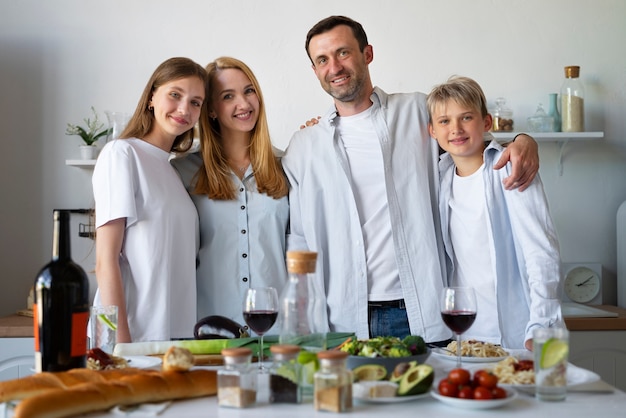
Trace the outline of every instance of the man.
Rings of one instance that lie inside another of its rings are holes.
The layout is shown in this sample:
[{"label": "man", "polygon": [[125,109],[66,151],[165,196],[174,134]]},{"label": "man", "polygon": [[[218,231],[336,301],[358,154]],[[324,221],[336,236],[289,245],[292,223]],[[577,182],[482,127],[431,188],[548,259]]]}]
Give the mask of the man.
[{"label": "man", "polygon": [[[421,335],[428,343],[448,340],[451,334],[440,318],[439,298],[444,285],[443,250],[437,204],[439,184],[437,165],[439,150],[428,131],[428,115],[424,93],[388,94],[373,86],[368,68],[373,59],[373,50],[361,25],[346,17],[332,16],[317,23],[307,34],[306,49],[320,84],[334,99],[334,105],[316,126],[295,132],[283,158],[284,169],[290,181],[290,215],[291,231],[288,241],[288,249],[307,249],[318,252],[317,274],[325,288],[330,330],[335,331],[354,331],[359,339],[382,335]],[[503,166],[512,151],[524,164],[512,157],[514,169],[506,187],[520,186],[520,191],[532,180],[538,169],[536,143],[526,137],[508,149],[499,166]],[[528,168],[519,175],[520,165]]]}]

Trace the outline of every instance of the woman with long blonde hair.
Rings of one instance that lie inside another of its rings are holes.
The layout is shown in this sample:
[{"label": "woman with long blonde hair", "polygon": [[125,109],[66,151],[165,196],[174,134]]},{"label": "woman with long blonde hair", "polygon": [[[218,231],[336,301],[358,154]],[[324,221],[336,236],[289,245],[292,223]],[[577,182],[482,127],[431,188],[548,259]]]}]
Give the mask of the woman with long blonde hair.
[{"label": "woman with long blonde hair", "polygon": [[272,286],[280,291],[286,281],[285,253],[289,211],[288,202],[288,183],[280,163],[279,153],[272,145],[267,122],[264,100],[258,81],[249,67],[239,60],[229,57],[220,57],[206,66],[209,77],[208,117],[201,118],[200,151],[172,161],[180,173],[198,211],[200,222],[200,246],[197,263],[198,317],[222,315],[243,323],[242,302],[245,290],[250,287]]}]

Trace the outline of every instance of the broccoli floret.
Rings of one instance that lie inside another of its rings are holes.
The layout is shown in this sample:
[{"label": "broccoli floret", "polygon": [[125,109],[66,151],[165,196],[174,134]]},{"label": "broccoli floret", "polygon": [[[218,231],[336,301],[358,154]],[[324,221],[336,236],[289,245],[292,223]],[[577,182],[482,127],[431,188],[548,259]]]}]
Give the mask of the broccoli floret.
[{"label": "broccoli floret", "polygon": [[422,337],[414,335],[410,335],[405,337],[402,342],[406,345],[412,354],[413,355],[423,354],[426,353],[426,345]]},{"label": "broccoli floret", "polygon": [[404,344],[400,343],[401,344],[396,344],[392,346],[388,352],[388,357],[404,357],[411,356],[411,352]]}]

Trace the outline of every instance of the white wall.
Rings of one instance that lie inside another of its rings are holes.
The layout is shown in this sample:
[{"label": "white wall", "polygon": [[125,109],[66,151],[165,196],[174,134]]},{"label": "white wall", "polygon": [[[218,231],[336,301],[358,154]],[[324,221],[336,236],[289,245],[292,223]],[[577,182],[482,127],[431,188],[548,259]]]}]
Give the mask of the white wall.
[{"label": "white wall", "polygon": [[[605,140],[567,145],[563,153],[564,175],[557,175],[558,145],[541,143],[542,175],[561,240],[563,261],[593,261],[603,263],[609,275],[615,276],[616,264],[615,214],[620,203],[626,199],[626,148],[623,137],[626,127],[626,56],[623,45],[626,35],[626,3],[621,0],[528,0],[524,1],[506,0],[358,0],[338,1],[249,0],[227,1],[203,0],[111,0],[103,1],[67,0],[4,0],[0,17],[0,119],[2,146],[0,153],[0,193],[2,197],[0,224],[0,316],[24,307],[27,291],[40,267],[48,261],[51,247],[51,209],[92,207],[90,171],[64,165],[65,159],[78,157],[79,138],[64,136],[66,122],[80,122],[93,104],[98,110],[132,111],[150,74],[159,63],[171,56],[189,56],[204,65],[219,55],[232,55],[250,64],[260,80],[266,100],[275,145],[285,148],[292,132],[307,118],[323,113],[331,103],[315,79],[303,47],[306,33],[317,20],[332,14],[345,14],[363,23],[375,52],[371,70],[374,83],[389,91],[426,91],[452,74],[469,75],[481,83],[490,101],[504,95],[514,111],[516,129],[523,130],[538,101],[547,105],[547,94],[559,91],[565,65],[579,65],[586,90],[587,129],[605,131]],[[92,270],[92,240],[74,237],[75,259]]]}]

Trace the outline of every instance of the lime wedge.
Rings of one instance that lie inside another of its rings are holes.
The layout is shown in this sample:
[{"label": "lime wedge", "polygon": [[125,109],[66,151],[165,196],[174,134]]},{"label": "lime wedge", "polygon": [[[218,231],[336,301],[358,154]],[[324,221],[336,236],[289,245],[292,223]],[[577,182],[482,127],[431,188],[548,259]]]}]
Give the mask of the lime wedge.
[{"label": "lime wedge", "polygon": [[312,385],[314,380],[314,376],[315,372],[319,369],[319,362],[316,353],[304,350],[301,350],[297,359],[298,363],[302,364],[302,379],[305,384]]},{"label": "lime wedge", "polygon": [[546,341],[542,348],[540,360],[540,368],[545,369],[551,368],[553,367],[562,361],[567,357],[569,349],[568,344],[564,341],[552,338]]},{"label": "lime wedge", "polygon": [[99,314],[98,317],[106,326],[112,330],[116,330],[117,328],[116,324],[115,324],[111,321],[103,314]]}]

